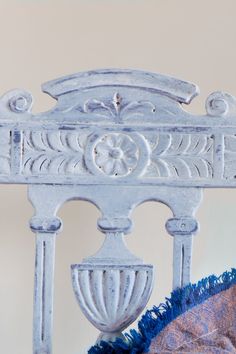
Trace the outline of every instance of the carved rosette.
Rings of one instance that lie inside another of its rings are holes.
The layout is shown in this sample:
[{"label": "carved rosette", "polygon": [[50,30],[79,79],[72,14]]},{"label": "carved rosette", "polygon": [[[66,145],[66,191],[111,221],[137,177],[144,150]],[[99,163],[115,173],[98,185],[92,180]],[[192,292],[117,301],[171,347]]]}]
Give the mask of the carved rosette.
[{"label": "carved rosette", "polygon": [[124,134],[109,134],[102,137],[94,147],[95,161],[96,166],[105,174],[111,176],[124,176],[130,174],[137,165],[139,154],[137,145],[132,138]]},{"label": "carved rosette", "polygon": [[135,133],[126,134],[122,132],[118,133],[110,132],[112,133],[102,134],[101,135],[93,134],[88,141],[85,153],[85,161],[88,168],[94,175],[100,174],[104,177],[119,177],[138,176],[142,174],[148,164],[149,158],[149,145],[142,135]]}]

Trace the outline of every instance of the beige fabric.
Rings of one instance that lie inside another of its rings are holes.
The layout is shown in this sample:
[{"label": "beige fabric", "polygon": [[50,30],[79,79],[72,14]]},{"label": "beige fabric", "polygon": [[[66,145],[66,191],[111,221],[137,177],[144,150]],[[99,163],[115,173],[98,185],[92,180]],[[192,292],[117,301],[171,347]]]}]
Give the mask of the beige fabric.
[{"label": "beige fabric", "polygon": [[180,354],[195,353],[212,353],[217,354],[232,353],[236,353],[236,284],[229,289],[211,297],[203,303],[184,313],[166,327],[157,337],[153,339],[150,347],[149,354],[182,353]]}]

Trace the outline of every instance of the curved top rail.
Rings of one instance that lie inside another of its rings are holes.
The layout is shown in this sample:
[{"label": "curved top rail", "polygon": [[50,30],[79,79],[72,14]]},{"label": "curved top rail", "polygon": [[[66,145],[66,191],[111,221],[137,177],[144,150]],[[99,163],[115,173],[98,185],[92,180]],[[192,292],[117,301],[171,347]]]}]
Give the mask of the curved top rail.
[{"label": "curved top rail", "polygon": [[85,90],[97,87],[106,86],[120,87],[118,86],[132,87],[146,90],[155,93],[165,95],[181,103],[189,104],[194,97],[198,95],[199,91],[198,87],[194,84],[165,75],[141,71],[142,70],[114,69],[99,69],[101,70],[96,70],[78,73],[47,82],[42,85],[43,92],[47,93],[54,98],[57,98],[62,95],[76,91]]}]

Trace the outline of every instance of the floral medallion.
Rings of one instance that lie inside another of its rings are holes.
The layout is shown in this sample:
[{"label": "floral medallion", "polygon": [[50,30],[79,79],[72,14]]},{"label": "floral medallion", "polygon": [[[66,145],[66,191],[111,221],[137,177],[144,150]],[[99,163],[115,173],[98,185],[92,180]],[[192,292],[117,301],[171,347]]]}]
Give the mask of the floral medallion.
[{"label": "floral medallion", "polygon": [[137,146],[133,139],[131,139],[128,135],[124,134],[120,134],[112,133],[113,134],[104,135],[98,142],[94,147],[95,159],[95,163],[98,168],[105,174],[111,176],[125,176],[131,173],[138,163],[139,151]]}]

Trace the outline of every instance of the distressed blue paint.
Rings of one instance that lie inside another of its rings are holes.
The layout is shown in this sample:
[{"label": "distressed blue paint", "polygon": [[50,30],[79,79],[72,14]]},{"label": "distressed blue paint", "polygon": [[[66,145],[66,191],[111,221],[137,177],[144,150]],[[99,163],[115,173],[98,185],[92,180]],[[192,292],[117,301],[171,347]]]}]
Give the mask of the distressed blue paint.
[{"label": "distressed blue paint", "polygon": [[[91,202],[98,208],[102,216],[96,225],[106,236],[103,246],[95,255],[87,258],[72,270],[81,269],[85,282],[73,272],[73,286],[82,310],[92,323],[100,329],[101,321],[97,323],[95,315],[84,305],[100,296],[99,301],[105,304],[117,319],[111,325],[106,317],[106,331],[120,332],[123,328],[118,315],[115,299],[119,298],[119,303],[125,303],[124,280],[117,284],[118,275],[122,268],[124,278],[128,277],[130,287],[136,280],[141,297],[136,309],[127,308],[125,312],[126,325],[130,324],[145,306],[151,291],[152,271],[148,273],[147,282],[139,278],[139,271],[152,268],[130,253],[123,241],[123,235],[132,231],[131,214],[137,205],[151,200],[167,204],[174,216],[166,222],[167,232],[173,236],[173,288],[182,287],[190,281],[192,238],[198,229],[195,213],[202,199],[202,188],[236,188],[236,161],[234,147],[236,143],[236,98],[224,92],[215,92],[206,99],[206,115],[193,115],[183,109],[182,104],[188,104],[199,93],[196,85],[163,75],[134,70],[102,69],[68,76],[43,84],[43,91],[57,99],[56,106],[49,111],[32,115],[32,96],[24,90],[13,90],[0,97],[0,148],[1,152],[0,183],[19,183],[28,185],[29,198],[35,209],[35,214],[30,223],[31,230],[36,233],[35,283],[34,297],[33,354],[52,354],[53,290],[55,240],[62,227],[62,221],[56,216],[60,206],[67,201],[77,199]],[[88,267],[101,288],[105,288],[106,300],[87,276]],[[81,285],[84,294],[91,294],[90,299],[82,299],[78,289]],[[111,282],[107,289],[107,282],[101,279],[101,268]],[[110,333],[102,333],[108,338]],[[129,281],[133,273],[133,282]]]},{"label": "distressed blue paint", "polygon": [[13,141],[16,145],[17,144],[21,141],[21,132],[19,131],[14,131],[13,136]]}]

